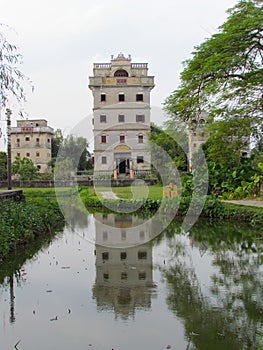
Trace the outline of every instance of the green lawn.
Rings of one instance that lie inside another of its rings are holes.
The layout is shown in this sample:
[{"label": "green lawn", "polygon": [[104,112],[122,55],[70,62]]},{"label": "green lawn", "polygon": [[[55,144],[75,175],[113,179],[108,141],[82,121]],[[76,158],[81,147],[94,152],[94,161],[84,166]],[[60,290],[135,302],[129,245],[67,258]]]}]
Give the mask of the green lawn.
[{"label": "green lawn", "polygon": [[150,199],[162,199],[163,187],[158,185],[153,185],[155,186],[138,186],[116,187],[111,187],[113,188],[105,187],[96,187],[96,193],[99,195],[100,192],[107,192],[111,191],[115,193],[118,198],[123,199],[139,199],[137,200],[149,198]]},{"label": "green lawn", "polygon": [[[133,199],[137,200],[149,198],[150,199],[161,199],[163,192],[163,187],[159,185],[155,185],[151,186],[138,186],[116,187],[100,187],[96,186],[95,191],[93,187],[87,187],[88,193],[91,194],[95,192],[100,198],[100,192],[114,192],[118,198],[123,199]],[[56,190],[53,188],[21,188],[26,197],[52,197],[68,195],[72,194],[76,189],[70,188],[56,188]],[[19,188],[12,188],[15,189],[21,189]]]},{"label": "green lawn", "polygon": [[11,188],[14,190],[23,190],[23,192],[25,196],[38,197],[55,197],[58,195],[66,195],[73,194],[71,193],[75,190],[71,188],[66,188],[60,187],[62,188],[56,188],[56,191],[53,187],[51,188]]}]

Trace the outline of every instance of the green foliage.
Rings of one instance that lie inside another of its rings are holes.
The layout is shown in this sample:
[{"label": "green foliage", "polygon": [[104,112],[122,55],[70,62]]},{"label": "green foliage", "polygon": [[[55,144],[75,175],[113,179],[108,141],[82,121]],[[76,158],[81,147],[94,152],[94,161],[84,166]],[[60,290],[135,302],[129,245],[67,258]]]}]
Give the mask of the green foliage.
[{"label": "green foliage", "polygon": [[58,158],[56,161],[54,171],[54,178],[56,181],[59,180],[70,180],[74,172],[74,168],[72,160],[68,158],[64,159]]},{"label": "green foliage", "polygon": [[[158,175],[158,168],[163,166],[162,161],[163,157],[161,151],[165,151],[171,158],[171,159],[179,170],[186,170],[187,164],[186,155],[184,151],[181,147],[182,144],[186,149],[187,147],[186,143],[187,139],[185,132],[181,130],[175,130],[171,128],[167,129],[163,129],[156,125],[152,123],[151,126],[151,131],[148,136],[150,148],[152,150],[151,155],[152,161],[155,165]],[[157,145],[159,147],[153,147],[153,145]]]},{"label": "green foliage", "polygon": [[54,135],[51,141],[51,152],[52,150],[51,156],[52,158],[56,158],[58,154],[59,150],[60,147],[63,141],[63,136],[62,131],[61,129],[57,129],[56,131],[55,129]]},{"label": "green foliage", "polygon": [[[87,139],[83,137],[79,137],[72,135],[68,135],[65,139],[62,133],[61,129],[57,129],[52,140],[52,158],[50,162],[49,161],[49,166],[53,169],[59,165],[61,169],[62,167],[63,164],[70,164],[70,168],[72,172],[88,170],[93,168],[91,157],[91,155],[87,148],[88,144]],[[58,176],[62,179],[64,177],[69,178],[68,173],[63,176],[61,174]],[[60,168],[56,173],[62,173]]]},{"label": "green foliage", "polygon": [[248,150],[250,141],[250,121],[248,118],[236,117],[234,119],[226,120],[215,121],[211,124],[208,127],[210,134],[209,138],[202,147],[205,153],[207,162],[215,162],[223,164],[228,163],[228,165],[233,167],[238,166],[242,157],[242,151]]},{"label": "green foliage", "polygon": [[223,198],[234,199],[240,199],[244,198],[248,196],[260,196],[260,189],[262,181],[262,174],[259,168],[255,168],[253,162],[253,158],[242,158],[239,164],[232,165],[231,161],[227,162],[209,162],[209,193]]},{"label": "green foliage", "polygon": [[23,202],[3,201],[0,202],[0,209],[1,213],[0,220],[0,261],[12,250],[16,248],[20,245],[32,240],[35,236],[44,235],[53,231],[61,229],[61,224],[65,221],[56,202],[44,199],[42,200],[36,200],[30,203]]},{"label": "green foliage", "polygon": [[59,150],[57,154],[57,159],[61,160],[70,159],[72,162],[74,169],[81,171],[81,170],[90,169],[91,167],[91,156],[87,148],[88,147],[88,143],[85,137],[78,137],[73,135],[69,135],[65,138],[64,138],[60,144]]},{"label": "green foliage", "polygon": [[[90,209],[94,208],[109,211],[108,207],[117,212],[121,209],[126,209],[133,210],[139,215],[143,215],[150,212],[151,215],[159,209],[161,204],[161,210],[163,214],[172,214],[181,217],[185,216],[188,212],[190,203],[193,211],[192,214],[195,214],[195,208],[199,209],[201,205],[205,202],[201,217],[207,217],[213,219],[228,219],[239,220],[247,222],[251,225],[263,225],[263,209],[236,205],[223,202],[220,200],[212,196],[207,196],[204,201],[204,197],[195,197],[193,201],[192,195],[185,195],[172,198],[162,198],[162,195],[158,198],[149,198],[141,200],[124,199],[114,200],[108,200],[100,198],[94,193],[93,189],[82,188],[80,192],[80,197],[85,206]],[[186,187],[190,186],[189,194],[191,191],[191,178],[185,177],[188,183]],[[135,209],[139,207],[139,210]]]},{"label": "green foliage", "polygon": [[254,0],[240,0],[237,5],[228,11],[228,19],[219,29],[219,31],[200,45],[196,47],[192,58],[185,62],[185,67],[181,75],[181,85],[165,102],[166,109],[174,116],[188,122],[193,119],[197,119],[201,111],[206,111],[211,117],[218,116],[225,119],[233,118],[237,116],[250,119],[253,125],[260,125],[262,120],[262,109],[263,105],[262,98],[263,73],[262,62],[262,43],[263,35],[262,30],[263,26],[262,3]]},{"label": "green foliage", "polygon": [[27,158],[22,158],[16,157],[12,165],[12,173],[15,175],[19,175],[20,180],[30,180],[37,179],[38,177],[39,170],[34,165],[31,159]]},{"label": "green foliage", "polygon": [[4,152],[0,152],[0,181],[2,180],[6,180],[7,178],[7,154]]}]

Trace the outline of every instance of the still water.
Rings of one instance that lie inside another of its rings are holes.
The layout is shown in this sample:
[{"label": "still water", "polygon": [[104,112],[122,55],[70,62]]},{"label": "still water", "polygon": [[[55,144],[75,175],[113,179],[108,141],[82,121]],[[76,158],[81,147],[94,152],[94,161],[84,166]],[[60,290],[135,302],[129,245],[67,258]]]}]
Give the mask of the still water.
[{"label": "still water", "polygon": [[[86,349],[107,350],[153,350],[172,349],[176,350],[197,349],[219,350],[236,349],[262,349],[263,321],[263,269],[258,250],[261,240],[255,245],[253,239],[261,233],[233,223],[211,223],[199,221],[188,234],[180,232],[180,223],[173,222],[162,234],[150,241],[152,227],[141,228],[141,219],[128,215],[100,214],[86,215],[76,212],[70,226],[66,227],[63,232],[44,242],[38,241],[18,254],[14,254],[0,269],[0,350],[7,350],[16,348],[22,350],[82,350]],[[137,236],[137,241],[132,241],[131,236]]]}]

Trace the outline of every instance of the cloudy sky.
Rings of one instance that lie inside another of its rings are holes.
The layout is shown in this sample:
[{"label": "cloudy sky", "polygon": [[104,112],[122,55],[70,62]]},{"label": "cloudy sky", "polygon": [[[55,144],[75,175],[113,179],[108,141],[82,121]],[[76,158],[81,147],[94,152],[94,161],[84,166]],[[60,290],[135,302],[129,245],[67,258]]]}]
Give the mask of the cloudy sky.
[{"label": "cloudy sky", "polygon": [[[110,0],[47,0],[43,1],[29,0],[0,0],[0,22],[11,26],[15,31],[11,39],[18,45],[24,60],[21,70],[33,81],[35,91],[27,97],[28,101],[25,107],[29,118],[45,118],[54,129],[61,128],[66,134],[80,121],[84,118],[89,121],[92,110],[92,95],[88,87],[88,76],[92,75],[93,62],[109,62],[111,54],[115,56],[120,52],[132,55],[132,62],[149,62],[149,74],[155,76],[155,87],[152,93],[152,105],[161,107],[165,99],[179,84],[179,75],[182,70],[182,62],[190,57],[195,45],[199,44],[206,38],[210,37],[227,18],[226,10],[234,6],[238,0],[164,0],[160,1],[152,0],[136,0],[130,1]],[[91,123],[87,122],[87,128],[91,130]],[[14,125],[16,117],[14,114],[12,122]],[[155,120],[161,122],[161,116]]]}]

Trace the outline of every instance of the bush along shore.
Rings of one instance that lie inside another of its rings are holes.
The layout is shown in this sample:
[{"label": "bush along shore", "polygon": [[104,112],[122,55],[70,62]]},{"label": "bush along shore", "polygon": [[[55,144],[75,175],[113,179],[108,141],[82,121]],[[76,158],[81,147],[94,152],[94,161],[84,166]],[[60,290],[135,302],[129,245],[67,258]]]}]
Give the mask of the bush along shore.
[{"label": "bush along shore", "polygon": [[193,198],[190,196],[186,196],[176,197],[171,199],[167,198],[162,199],[148,199],[139,201],[122,199],[116,200],[99,198],[96,194],[90,194],[85,191],[81,191],[80,196],[84,204],[91,212],[95,210],[109,211],[109,207],[112,211],[119,212],[119,209],[133,209],[135,213],[139,215],[148,212],[156,212],[160,207],[160,212],[170,214],[174,214],[176,211],[176,216],[194,215],[199,214],[200,208],[203,208],[201,212],[200,216],[212,219],[216,219],[239,220],[247,223],[252,226],[263,224],[263,208],[235,205],[235,204],[223,202],[213,197],[209,196],[201,198]]},{"label": "bush along shore", "polygon": [[0,262],[4,260],[8,253],[29,242],[41,235],[50,235],[57,231],[61,231],[64,226],[64,218],[58,206],[57,202],[42,198],[36,198],[33,200],[28,200],[20,202],[8,201],[0,201]]}]

